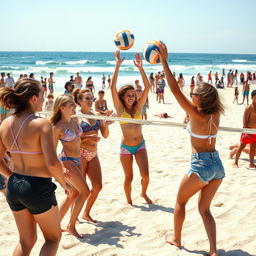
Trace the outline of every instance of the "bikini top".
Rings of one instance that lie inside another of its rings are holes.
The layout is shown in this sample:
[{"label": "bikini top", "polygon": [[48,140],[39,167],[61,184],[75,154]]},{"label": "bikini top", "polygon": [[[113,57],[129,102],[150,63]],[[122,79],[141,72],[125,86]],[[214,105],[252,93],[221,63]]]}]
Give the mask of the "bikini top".
[{"label": "bikini top", "polygon": [[70,142],[76,139],[76,138],[81,136],[83,132],[82,128],[76,123],[76,124],[78,128],[78,132],[75,131],[75,130],[67,128],[65,129],[63,138],[62,138],[59,140],[63,143],[68,142]]},{"label": "bikini top", "polygon": [[94,125],[92,125],[82,120],[80,126],[83,132],[83,133],[91,131],[98,131],[100,128],[100,121],[98,120],[97,119]]},{"label": "bikini top", "polygon": [[[128,114],[125,110],[121,113],[120,117],[123,118],[128,118],[141,120],[142,118],[142,116],[140,112],[138,111],[137,110],[133,118],[129,113]],[[126,124],[129,122],[121,122],[120,120],[120,124]]]},{"label": "bikini top", "polygon": [[[9,119],[9,125],[11,133],[13,139],[13,143],[9,151],[7,152],[14,154],[30,154],[32,155],[39,154],[43,153],[40,151],[36,151],[32,152],[24,151],[20,150],[20,149],[17,142],[18,137],[25,123],[30,117],[34,115],[35,114],[30,114],[24,119],[15,137],[12,128],[12,126],[14,119],[12,118]],[[12,150],[15,144],[18,150]]]},{"label": "bikini top", "polygon": [[[211,144],[211,139],[214,138],[216,138],[220,136],[216,134],[211,135],[213,134],[204,135],[200,135],[193,133],[191,129],[190,122],[189,122],[187,126],[187,130],[186,128],[187,132],[191,135],[189,136],[200,139],[209,139]],[[211,130],[212,124],[217,130],[217,128],[212,119],[212,115],[211,114],[209,121],[210,125],[209,132],[210,134]]]}]

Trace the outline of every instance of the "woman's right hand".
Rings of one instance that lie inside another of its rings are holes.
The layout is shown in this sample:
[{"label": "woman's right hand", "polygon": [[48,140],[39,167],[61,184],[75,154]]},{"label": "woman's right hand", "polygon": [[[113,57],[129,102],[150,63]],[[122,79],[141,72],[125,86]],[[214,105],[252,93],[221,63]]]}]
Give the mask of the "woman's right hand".
[{"label": "woman's right hand", "polygon": [[115,55],[116,63],[117,65],[121,65],[122,63],[125,58],[124,56],[121,60],[120,54],[120,50],[116,50]]}]

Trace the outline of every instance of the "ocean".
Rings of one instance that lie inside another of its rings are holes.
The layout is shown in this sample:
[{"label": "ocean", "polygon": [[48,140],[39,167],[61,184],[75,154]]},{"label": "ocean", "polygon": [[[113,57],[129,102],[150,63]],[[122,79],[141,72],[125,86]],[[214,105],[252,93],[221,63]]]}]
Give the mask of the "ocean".
[{"label": "ocean", "polygon": [[[10,73],[16,80],[20,74],[27,74],[34,73],[36,79],[40,80],[41,75],[48,78],[50,72],[54,72],[55,82],[55,90],[59,92],[63,91],[64,83],[69,80],[71,75],[76,75],[76,72],[79,72],[85,82],[89,76],[92,76],[96,89],[101,89],[102,84],[101,79],[104,73],[106,77],[112,75],[115,65],[114,52],[0,52],[0,72]],[[177,77],[181,72],[184,76],[186,82],[185,86],[189,86],[191,76],[196,75],[199,71],[205,80],[207,80],[207,74],[211,69],[213,73],[218,72],[221,74],[223,68],[226,72],[230,69],[246,72],[247,71],[256,72],[256,54],[210,54],[188,53],[169,53],[169,57],[168,61],[170,65],[171,70],[175,72]],[[120,69],[119,75],[118,86],[127,83],[134,83],[134,79],[141,79],[138,71],[133,63],[134,53],[124,51],[120,53],[125,59]],[[149,75],[151,72],[156,73],[163,70],[161,65],[152,65],[144,61],[144,66],[145,72]]]}]

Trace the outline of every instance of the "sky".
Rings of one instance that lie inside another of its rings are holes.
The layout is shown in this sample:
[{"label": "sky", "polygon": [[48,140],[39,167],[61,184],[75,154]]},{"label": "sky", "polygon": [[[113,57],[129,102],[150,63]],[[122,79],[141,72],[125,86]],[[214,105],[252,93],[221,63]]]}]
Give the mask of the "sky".
[{"label": "sky", "polygon": [[1,29],[0,42],[0,51],[115,51],[114,38],[115,34],[121,30],[126,29],[130,30],[134,33],[135,41],[132,51],[141,52],[146,42],[150,40],[162,40],[168,47],[169,51],[179,53],[231,53],[256,54],[256,36],[255,29],[256,21],[255,17],[256,5],[256,0],[128,0],[124,1],[116,0],[9,0],[1,0],[0,11],[0,25]]}]

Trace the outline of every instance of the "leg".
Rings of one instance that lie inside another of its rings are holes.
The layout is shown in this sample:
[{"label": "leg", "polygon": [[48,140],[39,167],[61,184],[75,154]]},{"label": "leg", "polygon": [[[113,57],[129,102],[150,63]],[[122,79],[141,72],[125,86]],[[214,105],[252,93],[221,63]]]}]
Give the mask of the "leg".
[{"label": "leg", "polygon": [[132,205],[131,193],[132,189],[131,184],[132,184],[133,176],[133,159],[132,155],[120,155],[120,160],[123,167],[124,172],[125,174],[124,189],[127,201],[128,204]]},{"label": "leg", "polygon": [[237,150],[235,158],[234,167],[237,168],[238,168],[238,161],[240,156],[243,149],[245,148],[246,144],[240,143],[240,145],[238,149]]},{"label": "leg", "polygon": [[67,177],[67,182],[73,187],[76,192],[76,196],[77,197],[73,198],[73,203],[71,213],[71,217],[68,225],[66,231],[73,235],[77,237],[82,237],[78,233],[75,227],[76,222],[79,214],[83,206],[85,201],[88,197],[90,193],[89,189],[81,173],[79,168],[72,162],[65,161],[64,163],[65,167],[69,169],[70,173],[70,177],[68,179]]},{"label": "leg", "polygon": [[57,206],[53,206],[51,209],[41,214],[39,214],[33,215],[35,220],[38,224],[43,234],[45,241],[44,245],[41,249],[39,256],[54,256],[56,255],[59,244],[61,238],[60,219],[59,210]]},{"label": "leg", "polygon": [[216,226],[215,221],[210,211],[210,205],[214,196],[222,181],[222,179],[217,179],[219,180],[214,180],[212,181],[206,186],[201,190],[199,197],[198,206],[200,214],[203,220],[203,221],[206,231],[210,245],[210,251],[209,255],[213,256],[217,256],[216,241]]},{"label": "leg", "polygon": [[135,154],[135,158],[138,165],[140,171],[141,179],[142,190],[141,197],[143,197],[148,204],[151,204],[152,202],[148,196],[147,195],[147,190],[149,183],[149,170],[148,161],[147,152],[144,148],[144,150],[139,151]]},{"label": "leg", "polygon": [[254,167],[252,168],[256,167],[254,163],[254,159],[255,153],[256,144],[255,143],[251,143],[253,144],[250,144],[249,159],[249,163],[250,161],[249,166],[250,167]]},{"label": "leg", "polygon": [[92,186],[91,192],[88,198],[85,210],[82,218],[90,222],[95,222],[93,223],[97,222],[91,218],[90,213],[92,207],[98,196],[98,195],[102,188],[102,177],[101,168],[98,156],[95,156],[91,161],[87,163],[87,168],[86,173],[88,176],[91,182]]},{"label": "leg", "polygon": [[32,214],[26,209],[19,211],[13,211],[13,213],[18,230],[19,234],[19,242],[16,247],[13,253],[13,256],[25,256],[30,255],[30,253],[37,239],[36,223],[34,219]]},{"label": "leg", "polygon": [[174,234],[172,238],[166,238],[166,242],[176,246],[179,247],[181,246],[181,235],[183,223],[185,219],[185,208],[186,204],[191,197],[200,190],[208,184],[204,182],[195,174],[191,174],[190,176],[186,175],[184,177],[180,185],[177,196],[174,214]]}]

